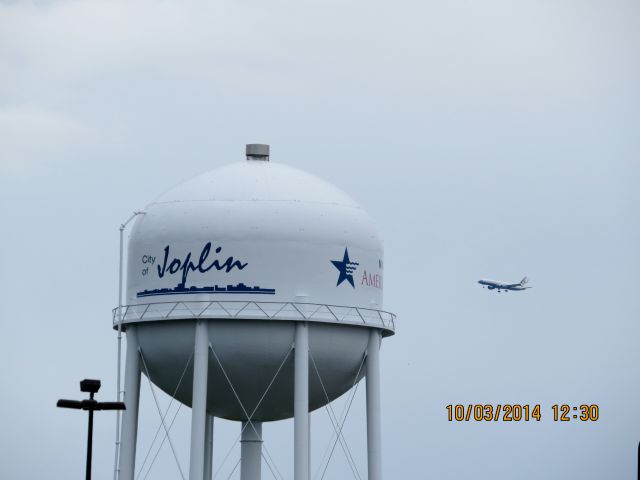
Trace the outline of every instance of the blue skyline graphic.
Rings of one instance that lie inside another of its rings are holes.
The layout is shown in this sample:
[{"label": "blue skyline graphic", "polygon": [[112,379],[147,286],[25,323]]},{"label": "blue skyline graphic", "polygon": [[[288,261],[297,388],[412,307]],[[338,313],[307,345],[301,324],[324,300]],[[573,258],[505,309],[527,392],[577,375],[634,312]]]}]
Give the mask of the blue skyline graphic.
[{"label": "blue skyline graphic", "polygon": [[218,285],[198,287],[195,286],[185,287],[182,283],[173,288],[164,288],[149,290],[145,290],[136,294],[138,298],[147,296],[166,295],[203,294],[201,293],[212,294],[251,294],[272,295],[276,294],[276,290],[271,288],[263,288],[259,286],[248,286],[241,282],[235,285],[218,286]]}]

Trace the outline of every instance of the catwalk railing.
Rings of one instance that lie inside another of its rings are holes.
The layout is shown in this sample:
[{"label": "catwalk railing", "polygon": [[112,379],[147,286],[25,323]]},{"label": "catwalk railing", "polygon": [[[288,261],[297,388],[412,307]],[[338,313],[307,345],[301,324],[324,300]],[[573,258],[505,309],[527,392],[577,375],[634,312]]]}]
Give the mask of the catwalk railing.
[{"label": "catwalk railing", "polygon": [[149,321],[195,319],[236,319],[304,321],[328,323],[340,323],[382,328],[389,334],[394,334],[396,317],[393,313],[380,310],[349,306],[342,306],[322,304],[287,302],[229,301],[179,301],[177,302],[163,302],[122,306],[121,313],[118,308],[113,309],[113,323],[116,327],[121,320],[123,326],[129,323]]}]

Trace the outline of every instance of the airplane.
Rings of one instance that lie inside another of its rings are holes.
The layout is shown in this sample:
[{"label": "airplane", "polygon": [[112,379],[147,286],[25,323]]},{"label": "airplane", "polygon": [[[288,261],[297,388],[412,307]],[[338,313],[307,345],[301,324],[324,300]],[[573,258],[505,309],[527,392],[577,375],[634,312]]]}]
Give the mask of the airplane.
[{"label": "airplane", "polygon": [[479,280],[478,283],[490,290],[497,289],[499,293],[501,290],[510,291],[508,290],[519,291],[524,290],[532,287],[525,286],[528,282],[528,278],[524,277],[519,283],[512,284],[490,280],[484,279]]}]

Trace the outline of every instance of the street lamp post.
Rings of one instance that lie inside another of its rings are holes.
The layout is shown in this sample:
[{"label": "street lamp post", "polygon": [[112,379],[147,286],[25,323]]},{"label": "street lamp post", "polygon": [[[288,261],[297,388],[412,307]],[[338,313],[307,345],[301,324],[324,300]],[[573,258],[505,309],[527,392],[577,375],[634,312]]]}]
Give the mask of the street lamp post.
[{"label": "street lamp post", "polygon": [[100,388],[101,384],[100,380],[85,379],[80,382],[80,388],[82,392],[88,392],[91,398],[79,401],[63,399],[58,400],[57,407],[87,410],[89,412],[88,421],[87,460],[86,458],[86,480],[91,480],[92,448],[93,426],[93,417],[94,411],[101,410],[123,410],[126,408],[124,402],[99,402],[93,398]]}]

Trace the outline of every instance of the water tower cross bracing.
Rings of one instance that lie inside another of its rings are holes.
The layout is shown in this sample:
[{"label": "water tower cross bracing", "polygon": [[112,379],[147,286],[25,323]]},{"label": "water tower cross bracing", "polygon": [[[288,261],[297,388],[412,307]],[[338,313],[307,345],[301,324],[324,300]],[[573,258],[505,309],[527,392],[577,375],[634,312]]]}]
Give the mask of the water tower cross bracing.
[{"label": "water tower cross bracing", "polygon": [[383,246],[372,219],[350,197],[324,181],[296,169],[269,161],[269,145],[251,144],[246,147],[246,159],[211,171],[180,185],[160,196],[135,218],[128,242],[125,300],[123,306],[114,310],[114,325],[127,333],[124,398],[127,408],[122,419],[118,467],[120,480],[134,480],[141,372],[164,391],[192,409],[189,480],[211,480],[213,417],[241,422],[241,480],[260,480],[263,423],[294,417],[294,480],[309,480],[309,413],[346,393],[359,379],[366,377],[368,479],[381,480],[380,375],[379,350],[382,338],[395,334],[395,316],[383,310]]}]

